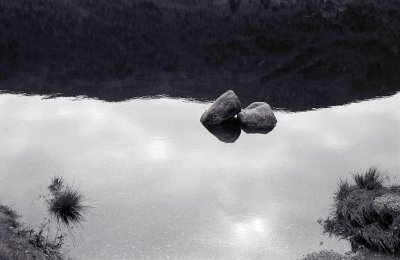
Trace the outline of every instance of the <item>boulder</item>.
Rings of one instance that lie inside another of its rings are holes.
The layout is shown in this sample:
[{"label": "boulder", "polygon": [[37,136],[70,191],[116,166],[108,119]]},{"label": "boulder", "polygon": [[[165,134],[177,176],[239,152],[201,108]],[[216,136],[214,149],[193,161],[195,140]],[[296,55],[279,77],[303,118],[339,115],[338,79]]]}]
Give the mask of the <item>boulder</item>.
[{"label": "boulder", "polygon": [[210,108],[203,113],[200,120],[203,125],[212,125],[219,124],[227,120],[232,118],[236,115],[241,111],[241,104],[238,98],[235,93],[231,89],[222,95],[212,104]]},{"label": "boulder", "polygon": [[242,126],[246,129],[251,129],[255,132],[269,132],[276,126],[277,120],[271,108],[267,103],[263,102],[254,102],[244,109],[238,114],[238,118]]}]

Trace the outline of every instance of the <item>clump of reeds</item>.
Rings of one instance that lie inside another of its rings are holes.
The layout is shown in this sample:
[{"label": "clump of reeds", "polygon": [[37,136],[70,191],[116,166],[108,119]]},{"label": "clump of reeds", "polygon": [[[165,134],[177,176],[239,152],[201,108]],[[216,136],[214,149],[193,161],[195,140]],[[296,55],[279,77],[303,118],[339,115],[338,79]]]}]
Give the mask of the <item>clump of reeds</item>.
[{"label": "clump of reeds", "polygon": [[395,211],[385,210],[378,210],[374,205],[374,199],[385,194],[395,194],[400,195],[400,190],[398,186],[388,187],[384,186],[386,178],[377,168],[372,167],[364,173],[353,174],[355,184],[351,185],[346,181],[341,180],[338,184],[338,188],[334,195],[334,210],[331,217],[320,222],[323,225],[325,232],[350,240],[355,251],[361,245],[375,251],[390,253],[400,253],[400,213]]},{"label": "clump of reeds", "polygon": [[385,176],[375,167],[371,167],[364,173],[355,173],[353,176],[354,179],[358,188],[370,190],[382,188],[385,181]]},{"label": "clump of reeds", "polygon": [[64,180],[60,177],[56,177],[52,179],[52,183],[48,186],[49,192],[50,190],[51,197],[48,201],[48,209],[51,214],[60,222],[68,226],[72,224],[78,224],[85,220],[84,214],[88,207],[88,206],[84,204],[85,198],[83,194],[76,188],[72,186],[66,184]]}]

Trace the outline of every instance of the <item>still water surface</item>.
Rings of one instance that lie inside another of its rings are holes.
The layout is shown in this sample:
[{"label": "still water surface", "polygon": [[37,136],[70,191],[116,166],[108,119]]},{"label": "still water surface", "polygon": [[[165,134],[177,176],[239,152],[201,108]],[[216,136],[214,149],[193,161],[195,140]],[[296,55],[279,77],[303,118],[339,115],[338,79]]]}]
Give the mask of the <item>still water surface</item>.
[{"label": "still water surface", "polygon": [[22,96],[5,94],[0,97],[0,202],[13,206],[21,213],[25,222],[36,226],[46,215],[45,205],[38,197],[46,188],[53,176],[61,176],[78,186],[88,197],[88,203],[97,206],[89,211],[84,224],[75,231],[75,245],[68,254],[77,259],[263,259],[279,260],[296,259],[310,252],[331,249],[343,253],[351,249],[347,242],[324,236],[317,220],[328,216],[332,203],[332,195],[340,178],[350,179],[350,172],[362,171],[374,165],[387,171],[393,183],[400,183],[400,93],[390,97],[313,111],[293,113],[276,112],[278,123],[274,130],[266,135],[243,133],[233,145],[221,142],[200,124],[199,118],[209,104],[169,98],[139,99],[116,103],[85,99],[74,100],[69,98],[44,99],[39,96]]}]

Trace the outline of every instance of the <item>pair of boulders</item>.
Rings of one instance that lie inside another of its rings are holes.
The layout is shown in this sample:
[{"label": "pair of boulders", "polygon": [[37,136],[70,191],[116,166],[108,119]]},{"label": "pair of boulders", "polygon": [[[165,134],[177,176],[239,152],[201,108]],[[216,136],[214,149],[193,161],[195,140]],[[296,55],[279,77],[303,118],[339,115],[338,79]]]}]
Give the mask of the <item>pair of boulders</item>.
[{"label": "pair of boulders", "polygon": [[222,95],[212,104],[210,108],[203,113],[200,120],[203,125],[208,126],[218,125],[232,119],[236,116],[241,126],[242,126],[250,132],[258,132],[263,130],[268,131],[275,127],[277,120],[270,106],[264,102],[254,102],[244,109],[242,111],[240,100],[232,90],[229,90]]}]

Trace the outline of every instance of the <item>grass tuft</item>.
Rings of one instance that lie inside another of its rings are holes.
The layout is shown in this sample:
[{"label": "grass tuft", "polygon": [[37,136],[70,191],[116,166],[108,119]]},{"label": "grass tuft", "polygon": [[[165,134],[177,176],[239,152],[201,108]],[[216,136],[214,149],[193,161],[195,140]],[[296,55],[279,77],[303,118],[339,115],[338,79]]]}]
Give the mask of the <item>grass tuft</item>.
[{"label": "grass tuft", "polygon": [[77,188],[67,185],[63,179],[59,177],[53,177],[51,185],[48,186],[48,188],[51,193],[52,198],[48,200],[48,209],[51,214],[60,222],[68,226],[72,224],[75,225],[85,221],[84,214],[88,208],[88,206],[84,204],[85,198],[84,196]]},{"label": "grass tuft", "polygon": [[354,179],[358,188],[370,190],[382,188],[384,183],[386,179],[380,171],[375,167],[371,167],[364,173],[355,173],[353,176]]}]

